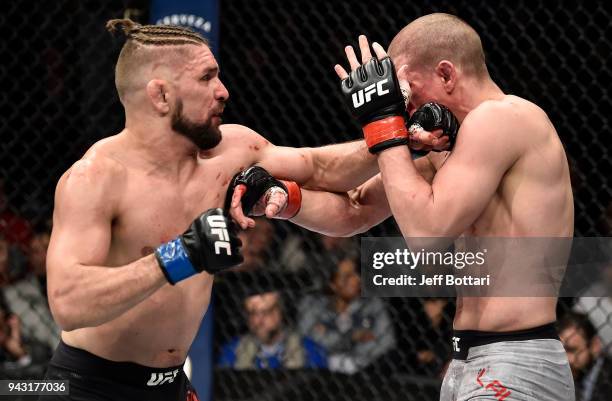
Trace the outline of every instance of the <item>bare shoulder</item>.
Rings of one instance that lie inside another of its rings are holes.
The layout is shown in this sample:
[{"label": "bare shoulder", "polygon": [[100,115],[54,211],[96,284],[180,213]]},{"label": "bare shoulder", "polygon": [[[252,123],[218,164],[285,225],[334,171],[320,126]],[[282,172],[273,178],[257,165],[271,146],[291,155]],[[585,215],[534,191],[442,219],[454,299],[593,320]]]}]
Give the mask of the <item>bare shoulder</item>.
[{"label": "bare shoulder", "polygon": [[272,146],[271,143],[255,131],[245,126],[237,124],[222,124],[220,128],[222,135],[222,140],[215,148],[208,150],[200,151],[200,157],[205,158],[222,156],[226,157],[230,156],[234,161],[247,166],[257,163],[261,158],[261,156],[266,149]]},{"label": "bare shoulder", "polygon": [[516,96],[507,95],[502,98],[493,100],[488,100],[480,104],[467,115],[462,125],[473,126],[484,126],[493,128],[497,131],[507,132],[510,131],[515,135],[520,135],[526,129],[533,134],[533,129],[545,123],[548,123],[548,118],[543,110],[535,104],[529,101]]},{"label": "bare shoulder", "polygon": [[237,144],[242,144],[242,146],[266,146],[270,144],[270,142],[257,132],[248,127],[237,124],[225,124],[220,126],[223,138],[222,143],[226,143],[233,146]]},{"label": "bare shoulder", "polygon": [[461,124],[451,159],[458,159],[470,162],[478,155],[480,162],[499,165],[501,169],[506,169],[524,155],[532,142],[537,129],[531,120],[540,120],[541,109],[525,100],[512,96],[504,96],[497,99],[486,100],[470,111],[464,119]]},{"label": "bare shoulder", "polygon": [[127,169],[124,165],[114,158],[107,148],[107,142],[102,141],[93,145],[85,154],[82,158],[77,161],[63,174],[58,183],[56,191],[56,195],[58,202],[67,196],[71,198],[78,198],[84,200],[91,200],[98,198],[106,202],[110,201],[123,191],[127,176]]}]

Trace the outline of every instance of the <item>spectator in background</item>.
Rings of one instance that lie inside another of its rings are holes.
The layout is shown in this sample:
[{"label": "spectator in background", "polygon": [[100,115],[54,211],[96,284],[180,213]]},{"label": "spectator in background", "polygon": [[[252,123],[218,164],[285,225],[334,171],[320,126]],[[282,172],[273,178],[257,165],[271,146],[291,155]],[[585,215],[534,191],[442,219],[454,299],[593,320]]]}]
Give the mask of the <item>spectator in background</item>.
[{"label": "spectator in background", "polygon": [[418,340],[416,342],[416,350],[417,372],[424,374],[431,374],[433,371],[439,374],[443,372],[445,365],[451,360],[451,351],[448,339],[452,337],[452,317],[454,313],[454,305],[449,302],[449,299],[441,298],[428,298],[423,301],[423,312],[422,321],[418,324],[420,331]]},{"label": "spectator in background", "polygon": [[278,269],[277,262],[270,257],[272,254],[271,248],[274,243],[274,228],[270,220],[262,218],[256,219],[256,226],[250,230],[240,231],[239,236],[243,244],[242,245],[244,262],[232,270],[237,271],[254,271],[262,268],[269,269]]},{"label": "spectator in background", "polygon": [[23,337],[21,331],[21,324],[18,316],[10,312],[3,299],[0,295],[0,378],[21,378],[42,378],[46,369],[46,365],[51,355],[39,343],[26,341]]},{"label": "spectator in background", "polygon": [[559,321],[559,336],[566,350],[575,383],[576,401],[609,401],[612,393],[612,360],[601,352],[601,341],[597,335],[595,329],[586,316],[582,314],[570,312]]},{"label": "spectator in background", "polygon": [[7,370],[30,365],[31,359],[24,346],[21,336],[19,319],[16,315],[9,313],[7,308],[3,302],[0,302],[0,361],[2,365],[2,370],[5,374]]},{"label": "spectator in background", "polygon": [[602,275],[602,279],[594,283],[588,288],[586,292],[589,296],[583,296],[578,298],[573,308],[574,312],[585,314],[596,329],[598,335],[602,342],[603,350],[609,357],[612,357],[612,264],[603,268]]},{"label": "spectator in background", "polygon": [[378,298],[360,298],[361,279],[358,273],[359,257],[346,257],[339,261],[329,283],[331,293],[328,297],[308,296],[303,299],[299,308],[299,327],[302,334],[309,336],[325,347],[328,354],[328,363],[330,370],[351,374],[357,372],[394,347],[396,342],[392,323],[384,303]]},{"label": "spectator in background", "polygon": [[253,295],[246,298],[244,305],[248,320],[249,333],[232,340],[227,344],[223,346],[218,364],[222,367],[227,367],[239,370],[256,369],[273,369],[284,368],[289,369],[312,368],[326,368],[326,362],[324,350],[309,338],[303,336],[284,325],[283,310],[279,293],[274,291],[261,294]]},{"label": "spectator in background", "polygon": [[10,284],[14,282],[19,278],[23,276],[24,267],[25,263],[24,258],[20,251],[15,246],[11,246],[10,242],[0,231],[0,290]]},{"label": "spectator in background", "polygon": [[18,247],[11,244],[1,231],[0,234],[0,288],[1,288],[15,281],[19,278],[23,276],[25,261],[24,255]]},{"label": "spectator in background", "polygon": [[338,263],[339,259],[350,253],[356,253],[359,247],[354,238],[340,237],[332,237],[320,234],[310,233],[303,233],[297,234],[293,233],[288,235],[284,240],[278,256],[280,263],[289,271],[294,272],[298,272],[303,269],[328,271]]},{"label": "spectator in background", "polygon": [[10,259],[9,252],[9,245],[1,232],[0,235],[0,289],[4,287],[9,284],[10,280],[9,273],[9,263]]},{"label": "spectator in background", "polygon": [[40,229],[34,233],[28,247],[27,258],[28,274],[22,279],[3,289],[3,293],[9,309],[20,317],[22,334],[27,338],[38,342],[47,346],[50,354],[59,343],[60,331],[53,319],[48,304],[46,292],[46,255],[50,237],[50,233],[45,229]]},{"label": "spectator in background", "polygon": [[6,195],[4,181],[0,178],[0,235],[2,235],[10,245],[16,245],[20,250],[25,251],[30,240],[31,234],[30,224],[16,213],[10,206]]}]

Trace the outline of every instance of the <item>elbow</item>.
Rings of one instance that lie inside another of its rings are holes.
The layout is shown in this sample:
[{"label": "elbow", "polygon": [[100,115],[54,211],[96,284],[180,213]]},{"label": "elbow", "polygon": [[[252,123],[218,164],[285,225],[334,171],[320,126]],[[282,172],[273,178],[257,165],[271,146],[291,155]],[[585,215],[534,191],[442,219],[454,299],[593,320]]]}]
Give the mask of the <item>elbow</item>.
[{"label": "elbow", "polygon": [[439,251],[444,250],[451,246],[458,235],[455,234],[451,226],[444,221],[440,221],[438,222],[433,219],[425,219],[422,225],[416,224],[410,229],[406,229],[402,230],[403,235],[407,245],[411,249],[423,249],[429,251]]},{"label": "elbow", "polygon": [[336,235],[338,237],[352,237],[357,235],[362,234],[369,230],[371,226],[367,224],[361,224],[353,227],[348,227],[348,229],[347,230],[343,230]]},{"label": "elbow", "polygon": [[364,231],[356,230],[338,230],[338,231],[331,234],[330,235],[330,236],[335,237],[349,238],[359,234],[363,232]]},{"label": "elbow", "polygon": [[361,226],[355,226],[352,222],[348,222],[345,224],[339,224],[333,232],[328,234],[329,235],[335,237],[351,237],[361,233],[365,231]]},{"label": "elbow", "polygon": [[445,215],[430,219],[431,223],[428,227],[424,227],[424,235],[433,238],[442,238],[453,241],[458,237],[468,230],[468,226],[461,228],[459,222],[450,216]]},{"label": "elbow", "polygon": [[368,226],[360,224],[356,225],[354,221],[339,219],[335,225],[324,230],[315,230],[322,234],[331,237],[351,237],[364,232],[368,230]]},{"label": "elbow", "polygon": [[[431,238],[443,238],[454,239],[460,235],[463,231],[457,231],[460,224],[455,215],[449,208],[438,205],[434,205],[433,194],[431,194],[426,198],[417,197],[414,203],[421,206],[417,208],[418,212],[412,212],[411,214],[397,213],[397,210],[403,210],[403,206],[395,209],[396,220],[402,229],[403,236],[416,239]],[[406,199],[411,199],[407,196]]]},{"label": "elbow", "polygon": [[340,237],[350,237],[364,233],[379,222],[380,219],[373,219],[372,213],[369,213],[358,205],[354,205],[349,210],[349,212],[343,220],[338,226],[338,231],[335,236]]},{"label": "elbow", "polygon": [[66,296],[58,296],[56,290],[56,294],[50,294],[49,299],[49,305],[55,321],[62,330],[68,332],[85,327],[85,324],[79,320],[79,316],[83,313],[78,313],[77,308],[73,303],[66,299]]}]

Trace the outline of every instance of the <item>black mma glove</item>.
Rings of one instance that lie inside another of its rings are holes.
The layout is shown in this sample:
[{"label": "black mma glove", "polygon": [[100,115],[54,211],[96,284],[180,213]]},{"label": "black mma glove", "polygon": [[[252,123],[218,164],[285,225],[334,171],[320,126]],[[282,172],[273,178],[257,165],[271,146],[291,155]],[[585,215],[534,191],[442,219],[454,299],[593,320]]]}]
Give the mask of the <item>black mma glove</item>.
[{"label": "black mma glove", "polygon": [[[449,136],[449,147],[447,150],[451,151],[455,143],[460,124],[457,119],[451,111],[443,105],[433,102],[429,102],[417,109],[410,118],[407,124],[409,132],[422,129],[429,132],[439,129],[443,131],[443,136]],[[423,151],[411,150],[415,155],[425,155],[429,151]],[[441,151],[435,149],[433,151]]]},{"label": "black mma glove", "polygon": [[405,122],[406,107],[392,61],[388,56],[380,60],[374,58],[350,73],[348,78],[344,79],[341,84],[344,99],[352,114],[362,126],[366,143],[371,153],[377,153],[392,146],[404,145],[408,143],[408,133]]},{"label": "black mma glove", "polygon": [[196,218],[190,226],[183,234],[168,242],[159,246],[155,251],[155,255],[166,278],[173,285],[178,282],[200,272],[206,271],[212,274],[242,263],[243,259],[240,248],[242,244],[236,233],[236,227],[220,208],[210,209]]},{"label": "black mma glove", "polygon": [[284,219],[289,219],[295,216],[299,211],[301,207],[301,190],[299,186],[296,182],[290,181],[279,180],[270,175],[268,171],[259,166],[253,166],[235,175],[230,183],[226,197],[225,207],[228,211],[231,204],[231,200],[235,189],[238,185],[244,185],[247,189],[241,200],[243,213],[246,216],[252,215],[253,208],[262,197],[269,195],[269,190],[275,187],[282,189],[287,195],[287,202],[283,210],[275,216],[275,218]]}]

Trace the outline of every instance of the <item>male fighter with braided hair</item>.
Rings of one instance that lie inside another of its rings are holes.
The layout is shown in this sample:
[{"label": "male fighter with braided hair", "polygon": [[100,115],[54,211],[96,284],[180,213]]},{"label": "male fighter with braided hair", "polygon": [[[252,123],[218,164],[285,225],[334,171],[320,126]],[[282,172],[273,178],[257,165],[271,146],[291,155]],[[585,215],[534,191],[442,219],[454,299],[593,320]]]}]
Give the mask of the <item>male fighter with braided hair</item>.
[{"label": "male fighter with braided hair", "polygon": [[[299,149],[276,147],[245,126],[221,125],[221,116],[229,95],[219,77],[219,68],[204,38],[188,29],[170,26],[142,26],[127,20],[114,20],[107,23],[110,31],[121,28],[127,38],[116,63],[116,87],[125,111],[125,129],[94,144],[60,179],[56,190],[53,231],[47,258],[49,303],[55,318],[63,330],[62,340],[51,361],[46,378],[70,380],[70,396],[47,396],[44,400],[196,400],[196,396],[181,368],[210,300],[212,274],[241,262],[240,243],[229,219],[222,209],[229,181],[248,166],[259,164],[280,178],[296,181],[277,182],[289,195],[290,205],[274,212],[279,218],[290,218],[299,211],[301,196],[313,205],[321,196],[339,205],[346,203],[347,196],[299,189],[298,185],[343,193],[377,174],[376,161],[362,141],[317,148]],[[355,226],[349,213],[330,234],[347,234],[379,221],[358,221]],[[425,158],[416,164],[429,165]],[[427,133],[422,140],[434,138]]]},{"label": "male fighter with braided hair", "polygon": [[[461,235],[480,237],[528,237],[567,238],[573,235],[573,200],[565,152],[554,127],[543,110],[527,100],[503,93],[489,76],[480,39],[475,30],[459,18],[446,14],[430,14],[413,21],[394,37],[389,48],[389,56],[379,44],[373,45],[377,58],[373,60],[366,37],[360,36],[361,65],[351,47],[346,48],[351,74],[338,65],[335,70],[342,81],[342,91],[353,114],[362,125],[366,142],[372,152],[376,153],[381,173],[357,189],[352,196],[352,204],[329,203],[310,205],[304,200],[301,211],[292,221],[317,231],[324,231],[347,214],[360,218],[354,211],[364,208],[383,219],[392,212],[407,242],[416,237],[444,237],[454,239]],[[529,297],[458,297],[454,326],[454,358],[447,371],[441,390],[441,401],[490,400],[553,401],[574,400],[573,381],[567,358],[554,326],[557,297],[534,295]],[[400,92],[401,85],[409,96],[408,112],[432,100],[445,105],[462,123],[451,155],[428,176],[412,160],[410,149],[405,145],[409,134],[404,122],[405,104]],[[540,274],[547,261],[558,260],[558,247],[536,249],[532,261],[518,285],[542,278]],[[242,190],[235,192],[232,213],[244,225],[248,220],[239,208]],[[355,99],[368,90],[372,92],[370,102],[365,105]],[[373,90],[381,84],[385,85],[382,91]],[[504,265],[505,259],[496,260]]]}]

